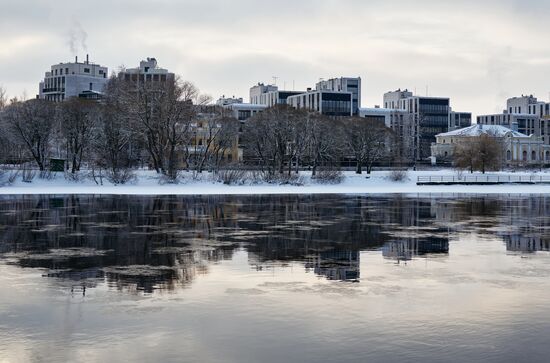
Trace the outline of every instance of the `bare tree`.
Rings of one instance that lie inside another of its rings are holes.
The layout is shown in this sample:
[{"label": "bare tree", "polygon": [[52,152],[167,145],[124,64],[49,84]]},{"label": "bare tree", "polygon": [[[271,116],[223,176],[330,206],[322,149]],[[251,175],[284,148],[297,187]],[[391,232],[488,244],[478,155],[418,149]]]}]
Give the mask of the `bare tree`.
[{"label": "bare tree", "polygon": [[307,148],[308,160],[310,161],[312,170],[312,176],[316,175],[318,167],[327,162],[332,162],[338,159],[341,154],[343,147],[343,124],[338,120],[334,120],[319,114],[310,114],[307,120]]},{"label": "bare tree", "polygon": [[76,98],[72,98],[60,104],[57,110],[57,118],[59,125],[59,129],[63,139],[67,156],[67,159],[70,164],[70,170],[73,174],[80,170],[85,153],[89,151],[91,139],[94,135],[99,108],[97,102]]},{"label": "bare tree", "polygon": [[453,152],[454,163],[457,167],[464,168],[468,168],[471,174],[474,170],[478,170],[484,173],[488,170],[497,170],[501,168],[504,149],[502,138],[488,133],[484,133],[479,136],[470,138],[456,145]]},{"label": "bare tree", "polygon": [[34,99],[23,102],[17,101],[5,108],[2,117],[9,133],[13,136],[13,140],[21,144],[24,149],[37,164],[41,171],[45,170],[47,165],[47,161],[50,154],[50,145],[54,130],[55,116],[55,107],[49,101]]},{"label": "bare tree", "polygon": [[8,106],[8,99],[7,92],[3,86],[0,86],[0,111],[6,107]]},{"label": "bare tree", "polygon": [[502,160],[504,151],[504,147],[501,136],[500,138],[495,135],[483,134],[478,138],[476,146],[477,162],[479,170],[484,173],[488,170],[499,170],[502,164]]},{"label": "bare tree", "polygon": [[121,101],[120,92],[121,91],[116,78],[112,78],[106,86],[105,94],[105,98],[98,114],[97,132],[93,140],[94,158],[95,165],[106,170],[108,179],[115,184],[123,184],[133,177],[131,170],[133,159],[132,153],[138,144],[135,141],[138,135],[133,130]]},{"label": "bare tree", "polygon": [[389,144],[391,140],[391,130],[382,123],[375,120],[354,117],[346,119],[343,123],[346,149],[353,157],[357,163],[356,174],[362,174],[362,167],[366,165],[367,171],[367,175],[371,173],[373,165],[389,155]]},{"label": "bare tree", "polygon": [[226,153],[236,146],[238,135],[238,121],[232,117],[230,111],[219,107],[207,106],[209,107],[201,107],[201,110],[194,125],[194,136],[196,166],[195,170],[200,173],[204,170],[205,166],[214,167],[217,169]]},{"label": "bare tree", "polygon": [[131,82],[127,83],[125,89],[125,104],[129,115],[135,122],[137,128],[143,137],[146,149],[150,157],[153,166],[157,172],[162,173],[174,181],[177,176],[177,172],[183,155],[183,159],[188,159],[187,147],[192,139],[192,125],[195,115],[195,104],[205,104],[210,100],[206,97],[200,95],[199,91],[193,84],[176,79],[168,79],[162,82],[145,82],[137,85]]},{"label": "bare tree", "polygon": [[466,169],[473,173],[476,167],[477,159],[476,161],[477,155],[476,156],[477,151],[475,145],[475,141],[471,140],[465,141],[455,145],[453,152],[453,158],[455,166],[459,168]]},{"label": "bare tree", "polygon": [[243,135],[246,150],[253,157],[259,160],[262,166],[270,175],[279,174],[283,174],[285,165],[290,164],[292,159],[296,154],[296,148],[297,130],[296,125],[305,118],[305,112],[294,109],[286,105],[277,105],[269,109],[252,117],[246,122]]}]

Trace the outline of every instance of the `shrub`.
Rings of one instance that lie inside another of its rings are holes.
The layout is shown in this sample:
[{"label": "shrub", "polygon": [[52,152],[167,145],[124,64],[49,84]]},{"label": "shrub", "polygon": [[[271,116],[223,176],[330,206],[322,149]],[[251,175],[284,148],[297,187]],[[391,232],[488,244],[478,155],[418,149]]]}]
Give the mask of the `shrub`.
[{"label": "shrub", "polygon": [[402,182],[406,180],[408,180],[408,174],[406,170],[394,170],[389,174],[389,178],[391,181],[398,182]]},{"label": "shrub", "polygon": [[69,181],[77,183],[78,182],[82,182],[86,177],[86,175],[84,173],[78,172],[73,173],[69,172],[65,172],[64,175],[65,179]]},{"label": "shrub", "polygon": [[8,178],[8,184],[10,184],[10,185],[14,183],[19,175],[19,171],[17,170],[12,170],[9,175]]},{"label": "shrub", "polygon": [[21,176],[22,174],[22,181],[26,183],[32,183],[36,175],[36,171],[28,168],[24,168],[22,171]]},{"label": "shrub", "polygon": [[293,173],[289,175],[286,173],[282,174],[280,174],[275,178],[275,182],[281,185],[285,185],[302,186],[306,183],[303,177],[298,174]]},{"label": "shrub", "polygon": [[136,176],[131,169],[127,168],[119,168],[121,169],[117,169],[114,171],[108,171],[106,176],[107,180],[113,184],[117,185],[121,185],[129,183],[135,181],[136,177]]},{"label": "shrub", "polygon": [[50,180],[55,179],[55,175],[52,171],[48,170],[42,170],[44,171],[40,171],[39,176],[40,179]]},{"label": "shrub", "polygon": [[248,173],[244,170],[236,168],[230,169],[221,170],[214,175],[215,180],[222,183],[226,185],[241,185],[245,183],[248,179]]},{"label": "shrub", "polygon": [[177,173],[171,175],[163,174],[159,177],[159,181],[158,181],[160,185],[171,184],[179,184],[183,179],[181,172],[175,172]]},{"label": "shrub", "polygon": [[343,174],[340,170],[336,169],[322,169],[317,172],[315,176],[312,177],[312,179],[319,183],[324,184],[337,184],[341,183],[344,179],[344,175]]}]

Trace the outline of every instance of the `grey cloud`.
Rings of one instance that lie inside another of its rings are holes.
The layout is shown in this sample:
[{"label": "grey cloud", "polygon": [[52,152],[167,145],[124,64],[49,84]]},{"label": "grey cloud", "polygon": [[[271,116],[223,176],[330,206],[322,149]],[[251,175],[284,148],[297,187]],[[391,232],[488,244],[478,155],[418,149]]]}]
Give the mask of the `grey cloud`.
[{"label": "grey cloud", "polygon": [[[550,73],[550,49],[546,46],[550,31],[543,18],[534,14],[545,14],[550,8],[550,2],[542,0],[488,0],[484,1],[398,0],[279,0],[275,3],[253,0],[162,0],[158,1],[128,0],[86,2],[63,0],[52,2],[37,0],[20,1],[0,0],[0,37],[6,39],[0,49],[0,83],[6,86],[10,94],[21,94],[23,85],[32,95],[40,78],[50,65],[73,58],[66,41],[76,21],[87,35],[87,46],[93,60],[115,69],[120,65],[135,66],[143,57],[156,56],[162,66],[172,69],[215,97],[222,94],[246,97],[250,85],[258,81],[270,81],[275,74],[290,87],[294,78],[298,89],[313,85],[319,78],[340,75],[361,75],[365,81],[363,103],[367,105],[379,104],[383,92],[396,87],[418,87],[420,92],[428,83],[433,91],[452,97],[453,103],[462,109],[469,108],[475,113],[492,112],[505,95],[512,95],[519,91],[538,94],[543,99],[549,90],[543,75]],[[80,43],[78,54],[85,51]],[[502,49],[510,49],[509,56]]]}]

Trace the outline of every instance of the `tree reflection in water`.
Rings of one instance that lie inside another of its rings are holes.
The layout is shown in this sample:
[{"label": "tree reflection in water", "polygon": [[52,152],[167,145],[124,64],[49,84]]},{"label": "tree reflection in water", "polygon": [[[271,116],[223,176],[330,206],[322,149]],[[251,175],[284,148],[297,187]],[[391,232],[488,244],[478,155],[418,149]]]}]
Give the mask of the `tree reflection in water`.
[{"label": "tree reflection in water", "polygon": [[231,259],[237,249],[247,250],[249,264],[256,269],[301,262],[307,270],[331,280],[360,281],[360,257],[362,251],[381,250],[385,258],[399,262],[421,257],[446,256],[449,252],[450,232],[487,234],[501,236],[509,251],[521,252],[548,251],[550,240],[543,233],[549,224],[548,213],[550,206],[546,197],[464,197],[426,198],[347,196],[227,196],[189,197],[81,196],[72,195],[60,197],[43,196],[21,197],[12,196],[0,198],[0,252],[4,261],[24,267],[46,269],[45,276],[55,278],[83,291],[105,281],[113,288],[126,291],[151,293],[160,289],[171,290],[188,286],[198,275],[207,274],[212,263]]}]

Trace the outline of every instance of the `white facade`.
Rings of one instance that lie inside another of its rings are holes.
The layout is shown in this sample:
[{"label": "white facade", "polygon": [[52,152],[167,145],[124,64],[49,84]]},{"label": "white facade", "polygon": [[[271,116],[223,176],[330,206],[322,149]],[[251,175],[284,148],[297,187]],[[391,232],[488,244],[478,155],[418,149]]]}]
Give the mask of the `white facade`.
[{"label": "white facade", "polygon": [[242,104],[243,102],[243,98],[237,98],[235,97],[227,98],[224,96],[222,96],[216,101],[216,105],[219,106],[226,106],[232,104]]},{"label": "white facade", "polygon": [[266,104],[262,102],[261,96],[267,93],[275,91],[278,91],[278,87],[275,85],[266,85],[262,83],[258,83],[258,84],[250,88],[249,95],[251,104]]},{"label": "white facade", "polygon": [[399,89],[398,90],[385,93],[383,97],[383,102],[384,108],[389,109],[396,109],[400,108],[399,105],[399,101],[412,97],[413,97],[413,93],[409,91],[406,89],[402,91],[403,90]]},{"label": "white facade", "polygon": [[523,95],[520,97],[514,97],[507,100],[507,107],[506,112],[512,114],[512,113],[519,114],[524,114],[528,113],[529,106],[538,103],[537,98],[532,95],[528,96]]},{"label": "white facade", "polygon": [[498,114],[481,115],[477,117],[477,124],[494,125],[502,125],[528,135],[534,134],[536,136],[541,138],[545,144],[550,145],[550,103],[541,102],[535,97],[531,95],[529,96],[514,97],[507,100],[507,108],[502,113]]},{"label": "white facade", "polygon": [[175,80],[175,73],[170,72],[166,69],[158,67],[158,64],[156,58],[149,58],[141,61],[139,67],[133,68],[124,69],[119,73],[119,77],[127,81],[133,82],[137,84],[140,84],[148,82],[165,82],[168,80]]},{"label": "white facade", "polygon": [[87,94],[100,94],[103,92],[105,85],[108,81],[108,68],[96,64],[90,63],[87,55],[85,62],[79,63],[77,57],[73,63],[62,63],[51,66],[51,70],[45,73],[44,80],[40,82],[38,98],[58,102],[63,101],[69,98]]}]

